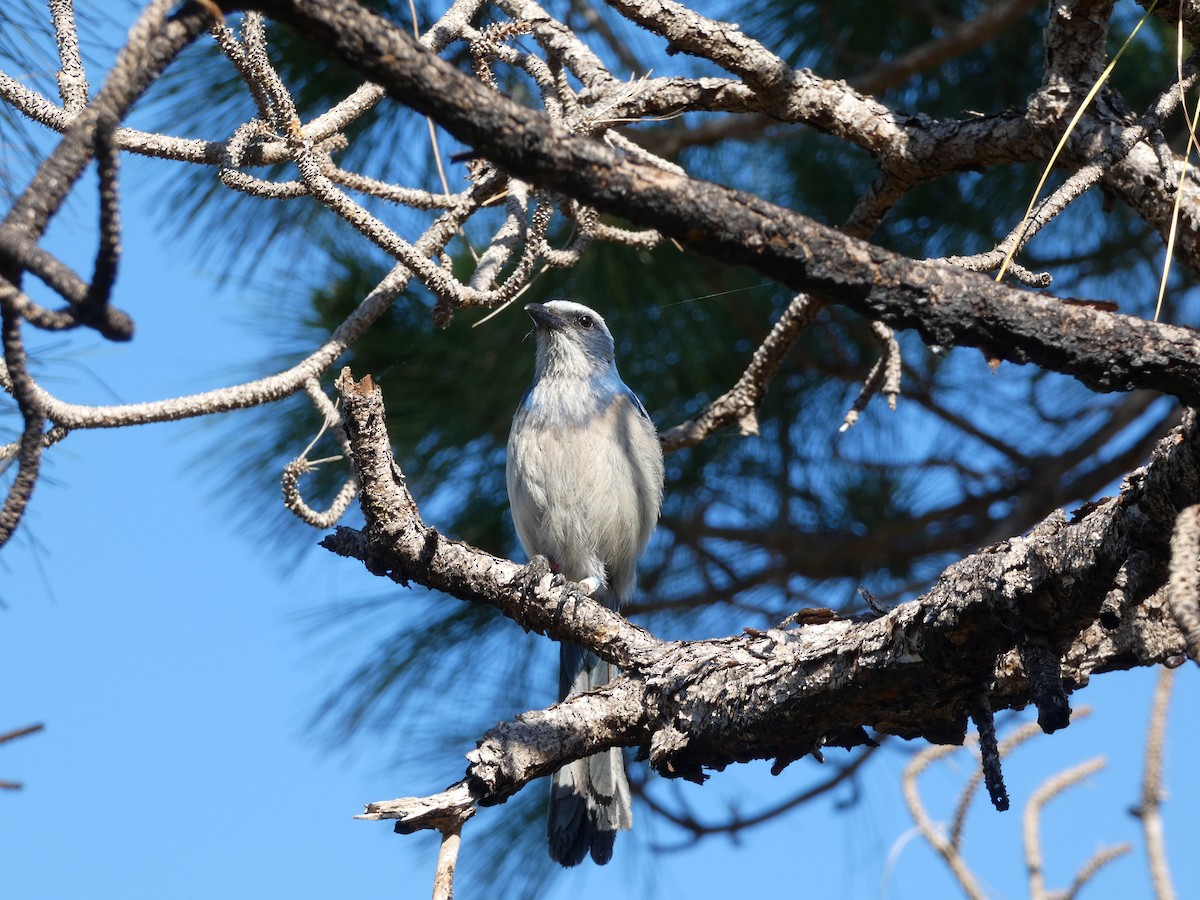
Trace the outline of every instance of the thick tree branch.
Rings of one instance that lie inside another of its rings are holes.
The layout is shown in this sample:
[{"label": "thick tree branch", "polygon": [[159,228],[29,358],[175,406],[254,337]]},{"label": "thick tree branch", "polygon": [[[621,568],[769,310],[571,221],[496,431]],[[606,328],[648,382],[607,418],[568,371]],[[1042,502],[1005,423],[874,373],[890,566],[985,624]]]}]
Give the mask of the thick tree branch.
[{"label": "thick tree branch", "polygon": [[[389,449],[381,395],[368,380],[355,384],[346,371],[338,381],[367,524],[364,533],[342,528],[324,544],[332,550],[362,559],[373,572],[495,606],[523,627],[586,646],[621,665],[624,674],[604,688],[495,726],[469,756],[467,804],[496,802],[561,764],[607,746],[637,745],[661,774],[701,781],[705,770],[758,758],[774,758],[776,770],[825,745],[849,747],[869,742],[863,729],[958,744],[982,696],[992,710],[1023,706],[1046,695],[1047,659],[1061,661],[1055,678],[1065,693],[1083,686],[1094,672],[1158,662],[1179,653],[1184,644],[1160,590],[1167,576],[1171,530],[1178,508],[1200,499],[1200,452],[1193,417],[1158,445],[1148,465],[1129,476],[1119,496],[1095,505],[1073,523],[1057,512],[1028,534],[985,549],[948,568],[928,593],[868,622],[838,619],[714,640],[663,643],[569,586],[546,576],[534,584],[526,569],[445,537],[424,524]],[[1144,553],[1146,574],[1137,590],[1127,592],[1120,613],[1101,620],[1101,608],[1125,559]],[[1036,631],[1039,674],[1029,673],[1022,662],[1023,643]],[[418,801],[405,800],[401,807],[372,807],[373,814],[391,818]]]},{"label": "thick tree branch", "polygon": [[658,230],[714,258],[746,265],[799,291],[807,291],[895,327],[916,329],[929,344],[979,346],[992,356],[1070,374],[1095,390],[1107,391],[1146,387],[1172,394],[1189,403],[1200,403],[1200,345],[1193,330],[1148,322],[1007,288],[984,277],[938,264],[920,264],[848,236],[760,198],[632,159],[589,137],[576,136],[554,126],[546,116],[500,97],[415,43],[400,29],[349,0],[264,0],[253,5],[285,20],[385,87],[394,98],[435,119],[451,133],[519,177]]}]

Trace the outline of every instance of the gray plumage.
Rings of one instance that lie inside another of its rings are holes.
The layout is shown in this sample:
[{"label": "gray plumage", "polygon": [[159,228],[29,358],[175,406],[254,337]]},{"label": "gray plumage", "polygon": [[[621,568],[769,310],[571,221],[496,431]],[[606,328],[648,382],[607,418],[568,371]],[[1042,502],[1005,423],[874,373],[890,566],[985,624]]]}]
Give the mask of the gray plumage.
[{"label": "gray plumage", "polygon": [[[633,592],[636,563],[656,524],[662,495],[663,459],[655,428],[634,393],[622,382],[615,365],[614,342],[602,318],[591,309],[567,300],[525,306],[536,325],[536,362],[534,380],[516,412],[509,439],[506,471],[508,492],[517,533],[528,556],[545,556],[554,570],[571,581],[587,582],[595,598],[616,610]],[[616,831],[631,828],[632,814],[629,788],[619,747],[561,767],[552,778],[548,831],[550,856],[565,866],[577,865],[589,852],[596,863],[605,864],[611,857]],[[612,666],[581,648],[563,642],[560,653],[560,698],[600,686],[611,678]]]}]

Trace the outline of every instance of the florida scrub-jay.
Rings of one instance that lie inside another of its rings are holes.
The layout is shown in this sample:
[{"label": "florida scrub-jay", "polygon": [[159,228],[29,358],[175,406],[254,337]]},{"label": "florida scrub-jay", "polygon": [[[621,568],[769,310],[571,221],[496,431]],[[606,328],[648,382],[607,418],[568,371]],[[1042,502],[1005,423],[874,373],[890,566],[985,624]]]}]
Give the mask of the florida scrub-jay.
[{"label": "florida scrub-jay", "polygon": [[[633,591],[636,562],[656,525],[663,489],[663,459],[655,428],[635,394],[622,382],[615,364],[614,341],[599,313],[564,299],[524,307],[535,323],[536,357],[534,380],[515,413],[507,449],[506,479],[512,514],[519,538],[529,557],[544,556],[558,574],[581,584],[609,608],[618,609]],[[577,865],[588,852],[599,865],[610,861],[616,832],[632,827],[632,814],[629,788],[619,747],[565,765],[553,775],[548,824],[550,857],[565,866]],[[560,651],[560,698],[602,685],[611,679],[612,665],[576,646],[563,642]]]}]

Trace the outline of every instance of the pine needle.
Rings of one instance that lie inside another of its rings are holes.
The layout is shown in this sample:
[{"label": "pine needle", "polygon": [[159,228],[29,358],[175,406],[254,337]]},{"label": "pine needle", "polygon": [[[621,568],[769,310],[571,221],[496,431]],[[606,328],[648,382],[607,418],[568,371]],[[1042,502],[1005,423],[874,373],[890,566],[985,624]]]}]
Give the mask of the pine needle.
[{"label": "pine needle", "polygon": [[[1157,6],[1158,0],[1154,0],[1153,4],[1149,7],[1087,94],[1075,113],[1044,170],[1022,221],[1027,223],[1053,167],[1078,123],[1108,78],[1123,54],[1143,25]],[[996,277],[997,282],[1001,281],[1022,242],[1019,237],[1008,251]]]}]

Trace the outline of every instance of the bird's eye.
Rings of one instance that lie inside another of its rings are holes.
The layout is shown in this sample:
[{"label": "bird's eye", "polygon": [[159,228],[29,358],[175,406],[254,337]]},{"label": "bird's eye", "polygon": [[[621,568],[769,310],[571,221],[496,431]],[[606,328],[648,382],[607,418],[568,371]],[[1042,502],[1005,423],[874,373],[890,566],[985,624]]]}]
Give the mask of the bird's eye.
[{"label": "bird's eye", "polygon": [[592,316],[585,314],[578,317],[577,322],[580,327],[589,329],[594,326],[594,320]]}]

